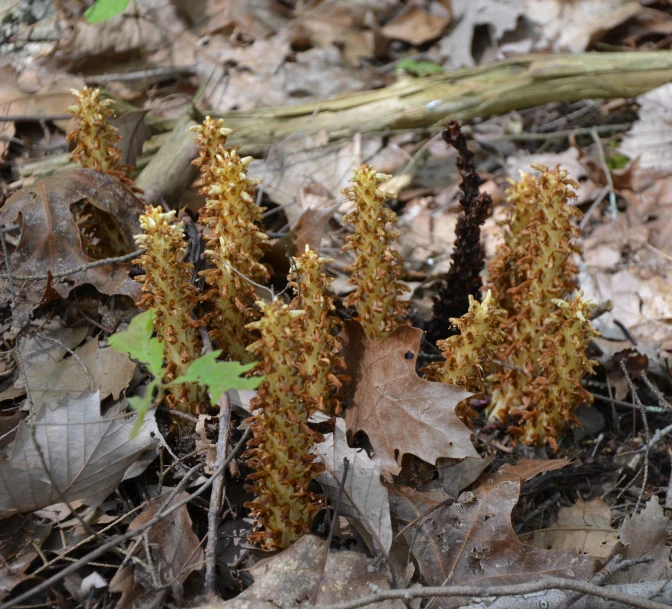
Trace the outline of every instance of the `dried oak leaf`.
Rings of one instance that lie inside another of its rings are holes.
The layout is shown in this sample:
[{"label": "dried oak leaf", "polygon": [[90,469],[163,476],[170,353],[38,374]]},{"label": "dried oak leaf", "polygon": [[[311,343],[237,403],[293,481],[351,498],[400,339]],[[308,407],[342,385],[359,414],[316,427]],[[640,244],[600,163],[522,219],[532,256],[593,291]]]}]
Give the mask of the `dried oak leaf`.
[{"label": "dried oak leaf", "polygon": [[366,433],[381,463],[381,470],[397,475],[401,468],[401,460],[404,454],[412,454],[433,465],[439,457],[459,458],[479,457],[471,442],[471,432],[455,414],[455,406],[472,394],[453,386],[421,379],[415,371],[416,359],[420,349],[422,330],[406,326],[399,327],[393,334],[382,340],[370,340],[365,337],[360,325],[354,321],[345,324],[345,341],[351,380],[352,402],[346,413],[346,423],[350,434],[362,430]]},{"label": "dried oak leaf", "polygon": [[[328,546],[326,541],[313,535],[305,535],[286,550],[254,565],[248,572],[255,582],[235,598],[227,601],[215,601],[207,605],[201,605],[195,609],[263,609],[299,607],[309,603],[315,588],[319,586],[317,606],[332,605],[349,601],[370,595],[371,585],[386,591],[390,589],[389,583],[381,573],[371,567],[371,560],[359,553],[351,551],[329,552],[325,569],[323,565]],[[403,609],[404,605],[400,600],[386,600],[374,605],[380,609]]]},{"label": "dried oak leaf", "polygon": [[[123,602],[118,602],[117,607],[128,607],[141,605],[149,597],[156,601],[157,594],[164,599],[166,591],[171,588],[176,598],[181,598],[181,588],[191,573],[203,568],[204,553],[198,538],[192,529],[192,522],[187,506],[183,505],[169,516],[150,527],[146,533],[148,543],[152,556],[153,569],[156,580],[151,577],[146,568],[136,565],[127,571],[120,571],[109,584],[114,592],[121,592]],[[166,502],[168,495],[173,489],[164,487],[163,493],[151,500],[146,508],[129,524],[128,531],[134,531],[153,518]],[[168,509],[187,498],[189,494],[182,492],[175,496],[164,508]],[[141,543],[135,546],[134,554],[146,558]],[[160,584],[162,589],[156,590],[156,584]]]},{"label": "dried oak leaf", "polygon": [[[101,265],[58,278],[59,273],[105,258],[120,256],[135,251],[133,235],[140,232],[138,219],[143,210],[143,205],[128,188],[110,176],[87,169],[78,169],[71,172],[50,176],[18,191],[8,199],[0,211],[0,226],[18,225],[20,229],[10,259],[13,275],[41,278],[17,280],[17,302],[30,311],[55,292],[65,298],[73,288],[83,284],[91,284],[100,292],[107,295],[120,294],[138,298],[139,286],[129,278],[130,263]],[[6,297],[9,293],[6,277],[1,288]],[[5,267],[4,257],[0,257],[1,263]]]},{"label": "dried oak leaf", "polygon": [[[564,467],[568,462],[564,460],[522,460],[516,465],[506,464],[496,472],[483,474],[479,479],[480,485],[472,492],[463,493],[455,504],[437,509],[424,518],[421,517],[437,506],[437,502],[408,487],[388,485],[392,514],[404,525],[418,519],[418,524],[411,526],[404,534],[421,572],[428,585],[455,585],[464,584],[488,586],[521,583],[547,576],[565,577],[586,580],[591,576],[596,562],[594,558],[563,550],[546,550],[522,543],[516,535],[511,522],[511,513],[518,501],[522,483],[540,473]],[[449,599],[442,599],[438,605],[443,608],[451,606]]]}]

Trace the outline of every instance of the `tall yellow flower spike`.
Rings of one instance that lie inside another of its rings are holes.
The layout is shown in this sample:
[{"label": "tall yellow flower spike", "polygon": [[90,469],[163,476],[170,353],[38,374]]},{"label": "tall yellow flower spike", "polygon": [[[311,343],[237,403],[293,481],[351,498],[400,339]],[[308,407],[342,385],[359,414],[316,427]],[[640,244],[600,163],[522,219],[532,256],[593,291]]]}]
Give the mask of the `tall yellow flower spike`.
[{"label": "tall yellow flower spike", "polygon": [[[579,231],[572,222],[582,214],[568,202],[576,196],[573,189],[578,187],[565,170],[538,165],[533,167],[541,172],[540,177],[526,175],[507,192],[510,208],[505,242],[489,267],[491,285],[500,305],[510,313],[503,329],[508,339],[500,350],[500,358],[506,366],[490,377],[493,387],[490,417],[505,420],[510,416],[521,421],[509,429],[522,436],[525,443],[557,445],[557,436],[572,420],[573,410],[588,396],[582,391],[565,392],[565,400],[554,403],[547,402],[550,395],[539,389],[553,372],[543,362],[553,363],[560,377],[571,374],[573,379],[581,369],[585,375],[593,368],[576,362],[586,362],[585,351],[589,338],[595,335],[585,314],[590,308],[580,300],[568,308],[558,304],[577,288],[577,269],[571,258],[582,251],[575,243]],[[574,338],[569,342],[559,332],[557,320],[564,316]]]},{"label": "tall yellow flower spike", "polygon": [[306,426],[313,409],[312,400],[307,398],[301,388],[305,380],[301,378],[300,361],[307,351],[301,321],[306,311],[293,309],[277,300],[269,304],[258,302],[264,316],[258,321],[251,323],[249,327],[260,332],[261,338],[247,348],[261,359],[258,369],[264,374],[264,379],[250,407],[259,412],[247,420],[254,433],[249,450],[245,453],[254,472],[247,478],[252,484],[248,487],[255,495],[255,499],[246,505],[255,521],[255,532],[248,539],[266,550],[284,549],[308,531],[311,523],[320,506],[319,499],[307,490],[310,482],[323,471],[322,465],[317,463],[311,448],[323,438]]},{"label": "tall yellow flower spike", "polygon": [[573,411],[582,403],[593,403],[593,397],[581,384],[581,379],[592,372],[598,362],[587,357],[585,351],[587,344],[600,334],[590,325],[590,316],[594,306],[583,299],[579,292],[571,302],[560,299],[553,300],[558,309],[550,315],[542,329],[541,354],[539,361],[539,375],[525,389],[524,395],[529,403],[537,405],[535,409],[523,415],[522,440],[525,444],[536,445],[547,441],[557,449],[556,438],[571,424],[578,423]]},{"label": "tall yellow flower spike", "polygon": [[[506,337],[501,328],[506,318],[506,312],[498,307],[489,289],[486,296],[481,304],[469,295],[469,311],[460,318],[450,318],[451,322],[461,333],[437,342],[445,361],[432,363],[422,370],[427,379],[453,385],[475,394],[484,393],[484,375],[490,368],[499,345],[503,343]],[[475,414],[464,400],[458,406],[456,411],[459,416],[466,418]]]},{"label": "tall yellow flower spike", "polygon": [[330,313],[334,310],[333,300],[328,294],[328,289],[333,280],[322,271],[322,267],[332,259],[321,258],[306,244],[304,253],[296,261],[296,273],[299,277],[290,277],[295,296],[291,306],[306,311],[301,318],[302,334],[306,342],[306,348],[298,363],[305,390],[304,397],[312,401],[319,410],[330,413],[339,413],[341,405],[336,393],[341,386],[341,380],[335,373],[337,369],[345,370],[345,363],[338,355],[340,348],[340,341],[332,332],[336,326],[342,325],[340,320]]},{"label": "tall yellow flower spike", "polygon": [[[135,237],[136,244],[145,251],[134,263],[142,266],[146,274],[135,278],[142,284],[143,295],[137,305],[146,309],[152,308],[156,310],[155,327],[159,339],[164,345],[164,358],[166,362],[166,375],[164,380],[168,382],[184,374],[189,364],[201,355],[202,344],[198,330],[199,322],[192,318],[192,313],[199,301],[198,292],[191,282],[194,270],[193,265],[182,261],[187,250],[182,223],[174,223],[175,211],[163,212],[161,208],[148,206],[139,221],[144,233]],[[182,385],[168,396],[167,400],[170,407],[181,411],[198,413],[201,396],[197,385]]]},{"label": "tall yellow flower spike", "polygon": [[263,208],[255,204],[255,188],[260,182],[247,176],[247,166],[253,157],[239,157],[236,147],[225,149],[226,138],[234,132],[222,126],[222,121],[207,117],[202,126],[193,129],[199,134],[194,138],[200,149],[200,158],[193,162],[199,166],[201,173],[200,190],[206,197],[206,206],[199,211],[199,221],[210,230],[205,253],[213,267],[200,272],[211,289],[207,296],[213,310],[207,321],[212,338],[226,356],[245,363],[252,358],[245,348],[253,340],[245,326],[258,317],[254,309],[255,298],[254,288],[248,279],[256,283],[265,282],[268,272],[260,262],[269,238],[261,229],[263,218]]},{"label": "tall yellow flower spike", "polygon": [[344,222],[354,227],[354,233],[347,238],[343,251],[352,251],[356,256],[355,262],[344,269],[351,273],[350,284],[356,286],[356,290],[344,299],[344,305],[355,307],[367,337],[377,339],[386,337],[402,323],[407,312],[408,304],[399,300],[399,296],[410,289],[398,280],[402,270],[402,261],[399,255],[390,248],[392,242],[398,238],[399,232],[386,226],[397,222],[397,215],[385,205],[385,194],[377,189],[380,183],[391,177],[377,172],[368,165],[363,165],[355,170],[351,185],[343,190],[343,194],[355,204],[352,211],[344,217]]},{"label": "tall yellow flower spike", "polygon": [[75,97],[78,104],[68,107],[68,111],[78,120],[78,126],[67,135],[67,141],[75,144],[70,159],[83,167],[114,176],[135,191],[140,191],[133,180],[129,177],[130,167],[121,163],[121,154],[116,145],[120,142],[121,138],[116,127],[108,123],[107,119],[114,116],[114,112],[110,107],[113,103],[113,99],[100,99],[100,90],[85,87],[80,91],[74,89],[70,91]]}]

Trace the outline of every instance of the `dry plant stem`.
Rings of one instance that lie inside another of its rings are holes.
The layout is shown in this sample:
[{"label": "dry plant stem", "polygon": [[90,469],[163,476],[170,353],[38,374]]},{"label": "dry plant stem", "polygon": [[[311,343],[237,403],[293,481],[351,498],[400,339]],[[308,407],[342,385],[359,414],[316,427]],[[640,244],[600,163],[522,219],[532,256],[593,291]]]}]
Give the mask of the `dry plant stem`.
[{"label": "dry plant stem", "polygon": [[316,584],[310,601],[312,605],[316,605],[328,559],[330,549],[333,536],[338,520],[338,514],[343,495],[345,485],[349,468],[349,461],[347,457],[343,457],[343,474],[340,483],[336,502],[333,508],[333,514],[331,519],[329,532],[325,546],[325,555],[321,566],[320,575]]},{"label": "dry plant stem", "polygon": [[644,447],[644,467],[642,483],[635,508],[635,512],[637,512],[642,500],[648,478],[650,443],[650,433],[645,409],[642,404],[638,394],[626,367],[625,360],[620,360],[620,368],[626,380],[634,402],[639,406],[645,431],[645,435],[646,443]]},{"label": "dry plant stem", "polygon": [[[669,82],[672,78],[672,52],[659,51],[643,53],[592,53],[565,55],[527,55],[479,67],[455,70],[433,77],[399,82],[389,87],[303,104],[246,111],[236,111],[217,115],[230,127],[245,135],[246,148],[255,155],[265,152],[273,143],[298,132],[309,136],[325,131],[330,140],[352,138],[354,134],[432,126],[451,119],[467,122],[476,117],[485,117],[559,101],[578,101],[583,99],[633,97]],[[172,130],[172,122],[165,122],[161,129]]]},{"label": "dry plant stem", "polygon": [[[225,486],[225,474],[223,470],[216,477],[212,487],[208,517],[208,536],[205,554],[205,560],[206,568],[205,573],[204,594],[209,598],[214,598],[217,592],[216,571],[216,552],[220,519],[220,512]],[[220,409],[218,439],[216,449],[216,457],[214,469],[219,470],[226,457],[226,451],[229,433],[229,428],[231,420],[231,402],[228,392],[222,396],[219,405]]]},{"label": "dry plant stem", "polygon": [[479,299],[482,285],[481,275],[484,265],[484,253],[480,241],[481,227],[489,214],[492,202],[490,195],[479,191],[482,180],[476,171],[473,153],[468,149],[467,141],[457,121],[450,121],[442,134],[443,139],[459,153],[456,164],[462,178],[460,185],[460,203],[462,210],[456,228],[456,238],[451,257],[451,265],[449,271],[442,277],[438,293],[434,296],[433,315],[430,325],[429,333],[431,343],[458,333],[456,329],[451,331],[451,319],[460,317],[469,311],[470,304],[469,297]]},{"label": "dry plant stem", "polygon": [[[368,596],[336,604],[320,606],[320,609],[356,609],[381,602],[396,599],[407,601],[417,598],[453,598],[457,597],[474,598],[484,598],[525,595],[550,590],[564,590],[578,592],[639,609],[670,609],[668,604],[654,601],[598,586],[590,583],[561,578],[549,577],[538,581],[512,585],[490,586],[465,585],[461,586],[422,587],[394,590],[380,590],[376,593]],[[316,609],[314,605],[307,605],[305,609]]]},{"label": "dry plant stem", "polygon": [[[243,447],[249,438],[251,431],[247,430],[220,467],[213,475],[188,497],[169,507],[172,500],[189,482],[191,475],[186,475],[163,504],[154,517],[141,525],[136,529],[116,536],[72,563],[55,575],[37,585],[33,589],[18,596],[0,605],[0,609],[8,609],[21,604],[43,591],[47,590],[58,583],[66,577],[82,568],[120,543],[138,536],[203,493],[213,485],[215,477],[223,471]],[[192,468],[193,471],[202,465],[199,464],[196,468]]]}]

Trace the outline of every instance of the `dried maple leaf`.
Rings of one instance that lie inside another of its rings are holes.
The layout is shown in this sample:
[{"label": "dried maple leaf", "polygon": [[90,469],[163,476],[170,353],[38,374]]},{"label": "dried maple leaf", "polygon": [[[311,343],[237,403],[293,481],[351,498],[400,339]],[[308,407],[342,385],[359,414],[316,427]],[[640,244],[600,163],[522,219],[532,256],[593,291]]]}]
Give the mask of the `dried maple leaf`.
[{"label": "dried maple leaf", "polygon": [[454,412],[457,404],[472,395],[454,386],[423,380],[415,372],[416,358],[420,350],[422,330],[403,325],[384,340],[372,340],[365,338],[361,326],[355,322],[346,322],[345,343],[349,354],[346,358],[350,366],[352,402],[346,413],[347,430],[353,434],[360,430],[366,432],[384,471],[397,475],[403,454],[412,454],[433,465],[439,457],[461,458],[479,456],[470,441],[471,432],[459,419]]},{"label": "dried maple leaf", "polygon": [[[139,295],[139,286],[129,278],[130,263],[101,265],[62,277],[57,274],[104,258],[120,256],[134,251],[133,235],[140,232],[138,219],[143,210],[142,204],[129,189],[110,176],[86,169],[77,170],[48,177],[20,190],[8,199],[0,211],[0,226],[19,224],[20,232],[10,258],[13,276],[46,277],[49,273],[50,279],[17,280],[17,303],[24,305],[29,312],[49,296],[49,287],[65,298],[73,288],[83,284],[91,284],[103,294],[126,294],[136,299]],[[2,287],[5,298],[9,293],[6,278]],[[4,259],[0,256],[0,264],[5,267]]]},{"label": "dried maple leaf", "polygon": [[[425,518],[421,518],[439,503],[408,487],[388,486],[392,513],[403,525],[419,518],[418,524],[410,527],[404,534],[427,585],[455,585],[464,584],[488,586],[521,583],[547,576],[565,577],[586,580],[591,576],[596,560],[591,557],[562,550],[544,550],[520,542],[511,523],[511,512],[518,501],[522,483],[540,473],[565,467],[567,460],[522,460],[516,465],[505,465],[497,472],[483,474],[479,479],[482,483],[472,492],[462,494],[459,501],[449,506],[437,509]],[[450,607],[448,598],[439,602],[441,607]]]}]

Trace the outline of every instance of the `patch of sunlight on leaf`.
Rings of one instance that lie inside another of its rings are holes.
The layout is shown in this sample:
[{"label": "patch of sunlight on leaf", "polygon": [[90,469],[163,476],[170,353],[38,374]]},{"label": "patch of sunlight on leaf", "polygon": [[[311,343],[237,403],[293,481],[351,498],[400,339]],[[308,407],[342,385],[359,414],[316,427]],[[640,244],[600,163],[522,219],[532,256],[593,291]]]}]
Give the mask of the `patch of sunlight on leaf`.
[{"label": "patch of sunlight on leaf", "polygon": [[94,4],[85,11],[84,16],[88,23],[93,24],[102,22],[121,14],[126,8],[130,2],[130,0],[97,0]]}]

